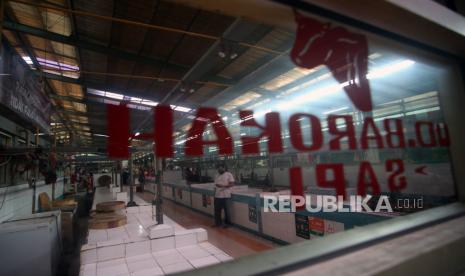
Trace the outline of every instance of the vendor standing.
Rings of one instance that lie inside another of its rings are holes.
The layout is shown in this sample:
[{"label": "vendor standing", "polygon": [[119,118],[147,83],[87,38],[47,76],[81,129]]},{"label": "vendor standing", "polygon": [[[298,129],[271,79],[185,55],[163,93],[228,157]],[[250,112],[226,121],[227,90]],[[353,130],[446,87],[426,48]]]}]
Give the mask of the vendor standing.
[{"label": "vendor standing", "polygon": [[229,223],[230,225],[229,215],[227,209],[227,202],[231,197],[231,187],[234,186],[234,178],[232,174],[225,169],[227,168],[223,165],[218,165],[218,174],[215,179],[215,192],[214,205],[215,223],[214,227],[218,227],[222,225],[222,217],[221,216],[222,210],[224,210],[225,218],[225,224],[223,226],[225,229]]}]

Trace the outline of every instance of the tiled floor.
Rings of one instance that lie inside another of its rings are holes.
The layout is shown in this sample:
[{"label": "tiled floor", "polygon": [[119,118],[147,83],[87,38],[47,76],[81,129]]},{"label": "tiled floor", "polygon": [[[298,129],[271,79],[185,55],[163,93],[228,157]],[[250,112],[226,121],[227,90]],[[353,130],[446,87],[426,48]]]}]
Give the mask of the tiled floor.
[{"label": "tiled floor", "polygon": [[[120,275],[165,275],[198,268],[228,261],[236,257],[240,257],[273,248],[273,244],[256,236],[232,227],[227,229],[210,227],[213,220],[209,217],[168,201],[164,201],[164,219],[165,224],[154,227],[152,206],[129,207],[125,210],[128,222],[125,226],[104,230],[90,230],[87,239],[88,243],[82,247],[81,256],[81,270],[80,275],[93,276]],[[136,195],[141,204],[145,204],[144,199],[150,202],[154,195],[146,193]]]},{"label": "tiled floor", "polygon": [[[81,261],[80,275],[93,276],[120,275],[164,275],[202,267],[228,261],[233,258],[207,241],[207,231],[199,228],[188,230],[164,215],[165,224],[155,226],[153,210],[151,205],[141,206],[129,207],[124,210],[127,218],[128,224],[119,227],[107,229],[90,229],[87,238],[87,243],[81,247]],[[103,189],[97,196],[98,201],[100,196],[106,196]],[[145,204],[144,200],[139,198],[139,204]]]},{"label": "tiled floor", "polygon": [[[235,258],[252,254],[258,252],[269,250],[277,246],[276,244],[254,235],[238,229],[234,227],[227,228],[227,229],[210,227],[214,224],[212,218],[184,207],[176,204],[168,200],[163,200],[163,210],[165,214],[175,222],[188,229],[200,227],[206,229],[208,233],[208,242],[219,248],[231,256]],[[152,202],[154,195],[151,193],[145,192],[144,194],[136,193],[139,197],[143,198],[148,202]]]},{"label": "tiled floor", "polygon": [[90,264],[84,264],[81,268],[81,275],[90,276],[102,276],[129,275],[133,276],[140,275],[161,275],[174,273],[224,262],[233,259],[227,256],[220,250],[207,242],[202,243],[185,247],[153,252],[146,254],[123,258],[113,259]]}]

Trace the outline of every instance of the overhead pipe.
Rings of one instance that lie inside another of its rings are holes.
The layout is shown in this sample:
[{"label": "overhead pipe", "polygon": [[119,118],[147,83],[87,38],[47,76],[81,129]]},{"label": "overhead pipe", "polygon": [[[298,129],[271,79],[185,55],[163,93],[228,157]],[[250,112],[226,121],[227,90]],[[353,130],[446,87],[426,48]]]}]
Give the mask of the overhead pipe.
[{"label": "overhead pipe", "polygon": [[[53,6],[45,5],[37,3],[29,2],[18,0],[8,0],[8,1],[36,7],[38,8],[54,10],[64,12],[71,14],[75,14],[83,16],[97,18],[97,19],[111,21],[134,26],[157,30],[177,33],[210,40],[216,41],[221,39],[221,37],[205,34],[188,31],[164,26],[156,25],[140,22],[109,16],[101,15],[89,12],[75,10]],[[264,47],[243,42],[237,42],[237,44],[242,46],[259,50],[277,55],[283,54],[282,52],[271,49]]]}]

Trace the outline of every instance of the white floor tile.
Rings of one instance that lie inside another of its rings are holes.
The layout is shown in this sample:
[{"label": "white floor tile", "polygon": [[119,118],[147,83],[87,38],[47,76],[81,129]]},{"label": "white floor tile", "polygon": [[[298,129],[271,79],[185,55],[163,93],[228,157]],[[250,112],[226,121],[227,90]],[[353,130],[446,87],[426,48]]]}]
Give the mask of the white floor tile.
[{"label": "white floor tile", "polygon": [[85,264],[81,265],[80,269],[81,271],[85,271],[96,270],[97,268],[97,267],[96,263],[91,263],[93,264]]},{"label": "white floor tile", "polygon": [[155,267],[157,268],[151,269],[138,271],[130,274],[132,275],[130,276],[152,276],[165,275],[160,267]]},{"label": "white floor tile", "polygon": [[147,235],[147,232],[143,226],[137,221],[137,223],[135,223],[128,225],[125,226],[126,231],[128,234],[129,235],[143,235],[141,234]]},{"label": "white floor tile", "polygon": [[210,255],[210,256],[200,258],[193,260],[189,260],[190,263],[196,268],[204,267],[207,266],[219,263],[221,262],[216,258],[214,256]]},{"label": "white floor tile", "polygon": [[139,207],[135,206],[133,207],[126,207],[126,213],[128,213],[129,215],[129,213],[133,214],[135,213],[139,213]]},{"label": "white floor tile", "polygon": [[92,249],[95,249],[96,248],[96,244],[85,244],[81,247],[81,251]]},{"label": "white floor tile", "polygon": [[88,249],[90,250],[81,251],[80,256],[80,258],[81,264],[85,264],[96,263],[97,261],[97,249]]},{"label": "white floor tile", "polygon": [[198,244],[194,244],[196,245],[191,245],[183,247],[177,248],[176,250],[180,251],[180,252],[193,250],[194,249],[203,249],[203,247],[202,247]]},{"label": "white floor tile", "polygon": [[155,258],[151,255],[153,254],[144,254],[135,256],[127,257],[126,259],[126,263],[130,263],[137,262],[149,259],[153,259]]},{"label": "white floor tile", "polygon": [[97,275],[97,271],[95,270],[89,270],[87,271],[80,271],[79,276],[95,276]]},{"label": "white floor tile", "polygon": [[98,268],[96,269],[102,269],[108,267],[115,266],[123,264],[126,264],[126,260],[123,258],[118,258],[120,259],[115,259],[106,261],[98,262],[96,267]]},{"label": "white floor tile", "polygon": [[111,239],[113,240],[108,240],[103,242],[99,242],[97,243],[97,247],[101,247],[117,245],[122,244],[124,242],[123,239]]},{"label": "white floor tile", "polygon": [[148,254],[152,251],[151,250],[150,240],[145,240],[147,241],[141,241],[132,243],[128,243],[124,246],[126,246],[126,253],[125,251],[126,257],[136,256],[139,255]]},{"label": "white floor tile", "polygon": [[175,237],[176,247],[182,247],[186,246],[193,245],[197,244],[197,240],[196,233],[192,231],[180,231],[175,233]]},{"label": "white floor tile", "polygon": [[150,230],[150,239],[153,239],[171,236],[175,235],[174,234],[174,228],[171,226],[164,224],[159,224],[161,225],[157,225],[150,227],[149,232]]},{"label": "white floor tile", "polygon": [[234,259],[230,256],[224,253],[217,253],[219,254],[214,254],[214,256],[222,262],[226,262]]},{"label": "white floor tile", "polygon": [[167,249],[169,250],[164,250],[160,251],[152,252],[152,254],[155,258],[161,256],[169,255],[172,254],[176,254],[174,253],[179,252],[175,249]]},{"label": "white floor tile", "polygon": [[97,267],[97,276],[116,276],[125,275],[129,274],[129,271],[125,262],[121,263],[103,267]]},{"label": "white floor tile", "polygon": [[206,257],[211,255],[211,253],[204,249],[198,246],[189,246],[191,247],[177,248],[177,249],[186,259],[191,260],[197,259],[199,258]]},{"label": "white floor tile", "polygon": [[206,250],[212,254],[219,254],[224,253],[223,251],[218,248],[207,242],[204,242],[199,245],[201,246]]},{"label": "white floor tile", "polygon": [[149,240],[147,235],[130,235],[128,239],[127,238],[126,242],[138,242],[146,240]]},{"label": "white floor tile", "polygon": [[139,212],[142,213],[150,213],[148,214],[152,215],[152,211],[153,207],[152,205],[144,205],[137,207],[139,208]]},{"label": "white floor tile", "polygon": [[162,271],[163,270],[165,274],[169,274],[176,273],[188,270],[194,269],[194,268],[189,262],[185,261],[183,262],[181,262],[169,265],[162,267]]},{"label": "white floor tile", "polygon": [[136,262],[133,262],[127,263],[128,268],[130,273],[148,269],[153,269],[157,267],[158,267],[154,259],[148,259],[140,261]]},{"label": "white floor tile", "polygon": [[123,244],[118,244],[120,245],[109,246],[97,248],[97,259],[99,262],[102,261],[114,259],[121,258],[125,257],[125,245]]},{"label": "white floor tile", "polygon": [[152,252],[157,251],[161,251],[169,249],[174,249],[175,247],[175,238],[173,237],[164,237],[166,238],[162,238],[151,240],[151,248]]},{"label": "white floor tile", "polygon": [[180,253],[176,252],[175,253],[169,254],[167,254],[163,256],[159,256],[155,257],[155,259],[159,266],[165,266],[176,263],[186,261],[186,260]]},{"label": "white floor tile", "polygon": [[202,228],[197,228],[199,229],[194,229],[196,234],[197,240],[198,243],[203,242],[208,240],[208,234],[206,230]]}]

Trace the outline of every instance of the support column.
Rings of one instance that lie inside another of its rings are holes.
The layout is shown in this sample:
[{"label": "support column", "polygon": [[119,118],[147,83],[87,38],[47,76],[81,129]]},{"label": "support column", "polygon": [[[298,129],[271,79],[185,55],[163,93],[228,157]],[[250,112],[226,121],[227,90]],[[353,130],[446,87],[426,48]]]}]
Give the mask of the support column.
[{"label": "support column", "polygon": [[[32,214],[34,214],[36,210],[35,211],[36,201],[36,183],[38,178],[39,170],[39,160],[37,159],[33,161],[34,163],[33,169],[32,184],[33,193],[32,198]],[[36,127],[35,143],[36,149],[39,145],[39,129],[40,128]]]},{"label": "support column", "polygon": [[123,168],[122,161],[118,161],[120,162],[120,169],[119,167],[120,177],[121,178],[120,181],[121,185],[120,186],[120,192],[123,192]]},{"label": "support column", "polygon": [[129,201],[127,205],[129,207],[133,206],[137,206],[137,205],[134,201],[134,181],[133,162],[133,153],[130,153],[130,158],[128,166],[129,168],[129,189],[129,193],[130,197]]},{"label": "support column", "polygon": [[162,194],[163,174],[163,162],[161,158],[156,157],[156,162],[154,162],[156,166],[156,173],[158,176],[158,180],[156,183],[156,197],[155,201],[156,207],[156,218],[157,224],[163,224],[163,220],[162,199]]}]

